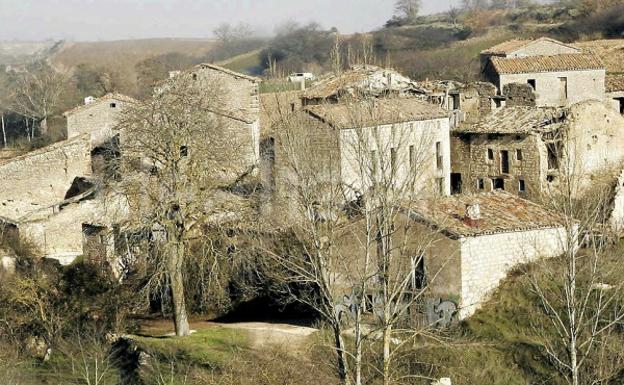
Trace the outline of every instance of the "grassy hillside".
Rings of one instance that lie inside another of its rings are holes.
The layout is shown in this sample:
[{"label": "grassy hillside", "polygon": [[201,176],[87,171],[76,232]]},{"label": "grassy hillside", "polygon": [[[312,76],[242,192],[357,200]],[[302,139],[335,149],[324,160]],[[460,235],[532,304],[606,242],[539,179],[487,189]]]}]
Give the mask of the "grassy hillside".
[{"label": "grassy hillside", "polygon": [[231,58],[217,63],[219,65],[234,71],[252,75],[262,75],[263,70],[262,67],[261,52],[262,54],[263,49],[257,49]]}]

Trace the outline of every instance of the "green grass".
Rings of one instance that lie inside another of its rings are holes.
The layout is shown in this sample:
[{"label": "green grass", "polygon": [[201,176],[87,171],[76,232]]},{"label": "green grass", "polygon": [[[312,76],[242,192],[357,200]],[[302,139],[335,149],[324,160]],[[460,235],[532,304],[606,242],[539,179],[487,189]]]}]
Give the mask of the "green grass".
[{"label": "green grass", "polygon": [[211,329],[202,330],[185,337],[152,337],[138,336],[133,338],[137,343],[141,347],[151,354],[159,356],[163,358],[175,358],[187,363],[204,367],[215,368],[221,367],[230,360],[237,354],[248,349],[249,345],[247,332],[241,330],[226,328],[213,328]]}]

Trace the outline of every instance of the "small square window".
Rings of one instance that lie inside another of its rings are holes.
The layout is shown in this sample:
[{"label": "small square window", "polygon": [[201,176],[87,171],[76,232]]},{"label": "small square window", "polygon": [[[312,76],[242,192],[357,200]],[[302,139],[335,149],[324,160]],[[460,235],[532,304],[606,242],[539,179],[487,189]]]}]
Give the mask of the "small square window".
[{"label": "small square window", "polygon": [[521,161],[523,160],[523,154],[521,149],[517,149],[516,152],[516,160]]},{"label": "small square window", "polygon": [[116,108],[117,104],[116,106],[116,103],[110,103],[110,108]]},{"label": "small square window", "polygon": [[526,192],[526,187],[525,182],[522,178],[521,180],[520,178],[518,186],[519,192]]},{"label": "small square window", "polygon": [[480,190],[484,190],[485,188],[485,184],[484,179],[481,178],[477,180],[477,188]]},{"label": "small square window", "polygon": [[187,157],[189,152],[189,150],[188,146],[185,145],[180,147],[180,157]]},{"label": "small square window", "polygon": [[528,79],[527,82],[533,89],[534,90],[536,90],[536,80],[534,79]]},{"label": "small square window", "polygon": [[487,149],[487,156],[488,160],[494,160],[494,153],[492,149]]}]

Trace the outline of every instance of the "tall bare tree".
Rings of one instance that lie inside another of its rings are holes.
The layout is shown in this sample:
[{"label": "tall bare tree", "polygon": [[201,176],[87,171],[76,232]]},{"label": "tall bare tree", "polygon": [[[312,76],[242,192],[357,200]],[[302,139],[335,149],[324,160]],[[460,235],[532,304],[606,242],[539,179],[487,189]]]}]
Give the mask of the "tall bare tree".
[{"label": "tall bare tree", "polygon": [[[16,87],[13,108],[15,112],[29,119],[37,125],[42,133],[47,132],[47,119],[57,112],[61,95],[67,83],[67,77],[57,72],[51,67],[44,63],[40,63],[29,71],[24,73],[18,74],[15,80]],[[33,124],[29,137],[34,136],[35,128]]]},{"label": "tall bare tree", "polygon": [[131,212],[125,227],[150,230],[155,235],[150,254],[154,265],[148,288],[167,282],[171,292],[176,335],[182,336],[190,333],[185,298],[183,268],[187,259],[189,240],[201,236],[202,226],[212,221],[219,221],[238,209],[238,202],[225,192],[226,187],[238,177],[243,167],[236,160],[241,147],[240,132],[246,132],[238,127],[227,117],[223,100],[228,91],[217,82],[199,87],[190,79],[182,76],[168,83],[164,89],[146,102],[136,104],[128,109],[118,127],[120,131],[120,179],[111,186],[128,200]]},{"label": "tall bare tree", "polygon": [[[546,355],[569,384],[575,385],[608,381],[617,371],[606,371],[610,374],[605,376],[604,355],[613,329],[624,322],[624,279],[613,272],[607,263],[609,250],[606,245],[610,200],[610,187],[588,189],[589,175],[585,172],[582,160],[572,154],[578,154],[576,139],[561,135],[556,137],[562,144],[556,154],[559,160],[559,175],[555,184],[550,186],[545,195],[545,203],[559,214],[565,230],[561,240],[564,251],[556,267],[540,275],[533,271],[529,273],[531,287],[539,299],[542,311],[537,322],[542,324],[538,330]],[[597,175],[592,175],[592,183],[596,183]],[[613,354],[606,361],[614,358]]]}]

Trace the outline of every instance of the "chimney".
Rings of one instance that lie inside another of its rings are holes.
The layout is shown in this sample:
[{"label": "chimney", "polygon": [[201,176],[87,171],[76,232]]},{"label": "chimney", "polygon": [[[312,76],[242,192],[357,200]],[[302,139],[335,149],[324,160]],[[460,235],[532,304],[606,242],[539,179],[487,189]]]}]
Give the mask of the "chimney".
[{"label": "chimney", "polygon": [[84,104],[87,105],[92,103],[96,100],[95,99],[93,96],[89,96],[84,99]]},{"label": "chimney", "polygon": [[182,72],[178,70],[174,70],[176,71],[169,71],[169,77],[170,79],[174,78],[180,74]]},{"label": "chimney", "polygon": [[480,205],[477,203],[466,204],[466,218],[470,220],[471,221],[477,221],[481,219]]}]

